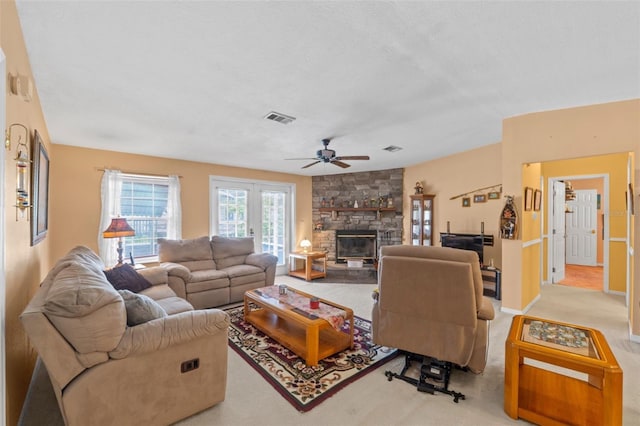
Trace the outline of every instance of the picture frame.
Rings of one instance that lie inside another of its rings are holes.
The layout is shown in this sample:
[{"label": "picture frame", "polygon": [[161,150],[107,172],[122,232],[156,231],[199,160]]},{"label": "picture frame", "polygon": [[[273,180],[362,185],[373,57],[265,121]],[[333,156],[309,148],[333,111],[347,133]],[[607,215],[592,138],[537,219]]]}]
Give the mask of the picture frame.
[{"label": "picture frame", "polygon": [[46,237],[48,229],[48,208],[49,176],[49,169],[50,163],[48,154],[40,136],[37,130],[35,129],[33,143],[32,192],[33,196],[32,200],[31,219],[31,246],[36,245]]},{"label": "picture frame", "polygon": [[487,197],[486,194],[477,194],[475,195],[474,196],[474,203],[483,203],[487,201]]},{"label": "picture frame", "polygon": [[463,198],[462,199],[462,207],[470,207],[471,203],[471,201],[470,197],[465,197]]},{"label": "picture frame", "polygon": [[500,199],[500,192],[496,191],[493,191],[488,193],[488,199],[491,200]]},{"label": "picture frame", "polygon": [[533,210],[536,211],[540,211],[541,207],[542,194],[541,190],[537,189],[534,192]]},{"label": "picture frame", "polygon": [[529,187],[525,187],[524,200],[524,210],[527,211],[531,211],[533,206],[533,188]]}]

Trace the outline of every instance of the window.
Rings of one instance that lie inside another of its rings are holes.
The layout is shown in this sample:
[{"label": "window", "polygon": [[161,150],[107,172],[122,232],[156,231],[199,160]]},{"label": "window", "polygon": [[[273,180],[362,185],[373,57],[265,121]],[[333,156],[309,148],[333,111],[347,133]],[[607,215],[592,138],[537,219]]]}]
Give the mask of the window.
[{"label": "window", "polygon": [[127,260],[130,256],[143,261],[152,261],[158,254],[158,238],[181,239],[181,213],[179,176],[155,176],[128,174],[112,170],[106,170],[102,182],[102,213],[99,234],[100,255],[107,267],[117,263],[117,239],[102,239],[102,231],[108,227],[111,219],[119,216],[126,218],[128,223],[135,231],[135,236],[123,238],[123,255]]},{"label": "window", "polygon": [[152,178],[130,175],[123,175],[122,187],[120,196],[121,210],[121,216],[125,217],[130,226],[135,230],[135,236],[124,239],[124,253],[131,253],[134,258],[140,258],[158,255],[157,238],[167,238],[168,218],[168,200],[169,187],[168,178]]}]

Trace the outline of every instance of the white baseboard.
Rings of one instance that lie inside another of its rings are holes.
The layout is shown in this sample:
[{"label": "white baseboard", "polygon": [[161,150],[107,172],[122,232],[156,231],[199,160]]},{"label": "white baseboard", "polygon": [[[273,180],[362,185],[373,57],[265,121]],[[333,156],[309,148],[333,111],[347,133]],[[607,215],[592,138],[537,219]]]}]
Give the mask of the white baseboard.
[{"label": "white baseboard", "polygon": [[505,313],[515,315],[520,315],[525,314],[541,297],[540,293],[522,310],[517,310],[509,308],[501,307],[500,310]]}]

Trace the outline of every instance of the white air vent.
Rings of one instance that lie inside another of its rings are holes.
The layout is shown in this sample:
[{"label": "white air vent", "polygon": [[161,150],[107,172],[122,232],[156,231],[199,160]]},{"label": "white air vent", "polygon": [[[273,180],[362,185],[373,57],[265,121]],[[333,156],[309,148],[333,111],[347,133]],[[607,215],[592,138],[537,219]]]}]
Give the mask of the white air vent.
[{"label": "white air vent", "polygon": [[391,152],[395,152],[401,150],[402,148],[397,146],[391,145],[382,149]]},{"label": "white air vent", "polygon": [[288,124],[292,122],[296,119],[295,117],[287,116],[287,115],[272,111],[263,118],[270,120],[284,124]]}]

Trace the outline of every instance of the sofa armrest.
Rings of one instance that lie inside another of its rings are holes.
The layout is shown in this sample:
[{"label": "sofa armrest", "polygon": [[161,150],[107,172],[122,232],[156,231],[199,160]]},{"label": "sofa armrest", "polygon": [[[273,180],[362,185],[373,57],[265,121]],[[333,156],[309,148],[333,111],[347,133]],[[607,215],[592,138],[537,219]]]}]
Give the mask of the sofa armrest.
[{"label": "sofa armrest", "polygon": [[136,271],[142,276],[153,285],[160,285],[168,283],[168,272],[166,269],[159,266],[150,267],[138,270]]},{"label": "sofa armrest", "polygon": [[218,309],[209,309],[184,312],[157,319],[132,327],[127,327],[126,331],[118,345],[113,351],[109,352],[109,356],[114,359],[122,359],[130,356],[143,354],[155,351],[171,346],[182,344],[201,337],[221,333],[227,333],[230,320],[228,314]]},{"label": "sofa armrest", "polygon": [[495,313],[493,305],[490,300],[486,297],[482,297],[480,300],[480,304],[478,312],[477,317],[482,320],[493,320],[495,316]]},{"label": "sofa armrest", "polygon": [[259,267],[264,270],[268,269],[269,267],[277,264],[278,258],[272,254],[266,253],[250,253],[246,258],[245,263]]},{"label": "sofa armrest", "polygon": [[182,265],[175,263],[169,262],[161,263],[160,267],[166,270],[169,276],[175,276],[181,278],[185,283],[189,282],[191,278],[191,274],[190,270],[186,267]]}]

